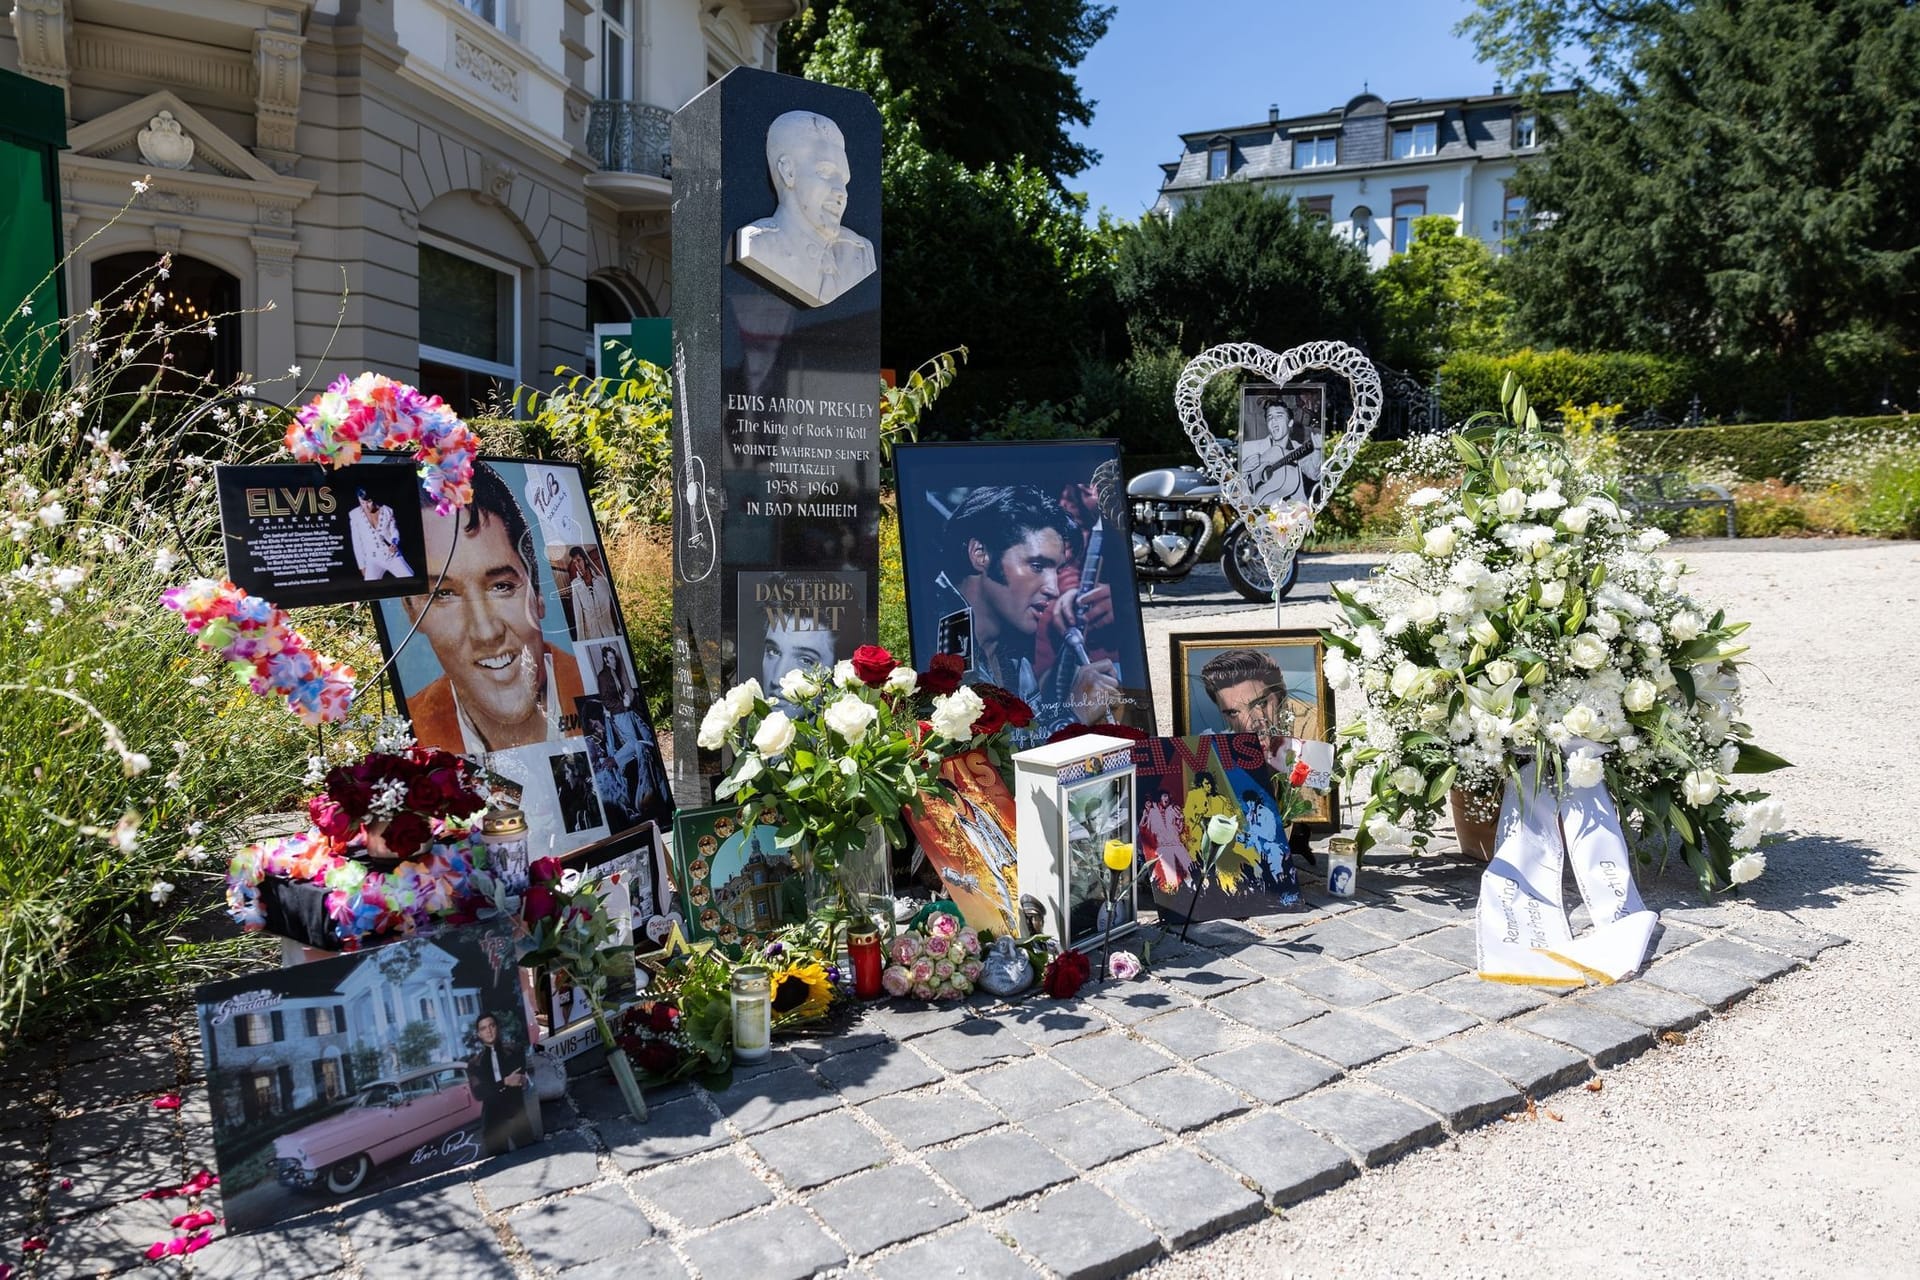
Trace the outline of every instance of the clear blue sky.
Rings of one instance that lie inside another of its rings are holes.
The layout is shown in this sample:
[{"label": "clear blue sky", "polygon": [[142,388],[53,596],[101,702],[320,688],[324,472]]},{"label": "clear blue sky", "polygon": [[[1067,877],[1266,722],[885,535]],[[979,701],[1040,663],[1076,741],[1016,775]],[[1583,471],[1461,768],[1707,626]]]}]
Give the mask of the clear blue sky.
[{"label": "clear blue sky", "polygon": [[1470,42],[1451,33],[1456,22],[1473,8],[1471,0],[1160,0],[1108,0],[1118,4],[1110,29],[1077,70],[1083,96],[1095,102],[1093,125],[1074,136],[1103,154],[1100,164],[1066,181],[1067,188],[1088,194],[1091,216],[1104,205],[1121,219],[1135,219],[1156,199],[1161,163],[1178,157],[1180,133],[1264,121],[1271,103],[1286,117],[1342,105],[1366,86],[1386,99],[1491,92],[1495,73],[1476,62]]}]

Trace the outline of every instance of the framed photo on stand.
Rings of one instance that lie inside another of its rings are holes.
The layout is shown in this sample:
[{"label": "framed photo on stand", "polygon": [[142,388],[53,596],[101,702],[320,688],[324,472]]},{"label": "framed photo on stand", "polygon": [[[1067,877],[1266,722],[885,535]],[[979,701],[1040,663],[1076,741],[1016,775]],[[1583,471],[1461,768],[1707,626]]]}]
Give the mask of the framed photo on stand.
[{"label": "framed photo on stand", "polygon": [[807,919],[806,889],[790,850],[775,845],[781,816],[777,806],[767,805],[750,831],[742,827],[735,804],[679,811],[675,820],[674,855],[677,881],[688,941],[714,940],[735,957],[743,948],[763,945],[775,929]]},{"label": "framed photo on stand", "polygon": [[1333,698],[1324,673],[1325,643],[1314,630],[1179,632],[1169,636],[1175,736],[1253,733],[1269,740],[1270,754],[1278,761],[1292,758],[1305,759],[1311,771],[1304,788],[1313,793],[1314,807],[1304,822],[1319,830],[1337,831],[1340,827],[1339,795],[1333,772],[1332,731],[1336,723]]}]

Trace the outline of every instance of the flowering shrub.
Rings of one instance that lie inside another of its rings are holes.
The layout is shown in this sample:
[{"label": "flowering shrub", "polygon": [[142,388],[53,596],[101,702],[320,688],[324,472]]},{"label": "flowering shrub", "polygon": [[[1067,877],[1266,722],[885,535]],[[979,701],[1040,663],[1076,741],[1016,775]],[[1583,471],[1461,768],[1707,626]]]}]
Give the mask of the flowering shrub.
[{"label": "flowering shrub", "polygon": [[963,925],[959,917],[947,912],[932,912],[917,930],[901,933],[887,945],[888,964],[881,974],[882,987],[892,996],[936,1001],[962,998],[973,990],[982,970],[982,944],[977,931]]},{"label": "flowering shrub", "polygon": [[1417,550],[1395,555],[1367,582],[1334,589],[1345,618],[1326,635],[1330,683],[1360,692],[1365,714],[1341,731],[1346,776],[1372,771],[1359,848],[1388,843],[1424,844],[1450,788],[1496,792],[1526,758],[1537,757],[1581,787],[1604,778],[1616,799],[1663,848],[1670,832],[1706,888],[1749,879],[1765,866],[1757,845],[1784,822],[1779,804],[1733,780],[1786,763],[1747,742],[1750,731],[1740,718],[1739,635],[1747,628],[1681,591],[1684,563],[1655,555],[1666,535],[1632,527],[1599,477],[1575,463],[1557,439],[1539,431],[1521,388],[1508,386],[1505,424],[1454,438],[1464,469],[1457,490],[1427,489],[1410,497]]},{"label": "flowering shrub", "polygon": [[[209,459],[192,450],[220,447],[226,461],[258,461],[278,433],[273,411],[252,401],[251,379],[173,391],[192,380],[171,368],[172,336],[152,323],[172,266],[164,256],[127,286],[68,318],[40,314],[0,359],[9,368],[59,366],[50,390],[0,385],[0,829],[0,1046],[47,1020],[71,1026],[93,1007],[129,994],[149,995],[182,975],[201,977],[254,944],[186,940],[185,920],[217,900],[223,853],[253,816],[279,808],[295,792],[312,739],[294,718],[222,681],[197,654],[175,618],[153,604],[184,563],[220,559]],[[333,611],[302,620],[315,646],[352,662],[372,651],[364,629],[339,630]],[[238,323],[236,317],[214,317],[198,328]]]}]

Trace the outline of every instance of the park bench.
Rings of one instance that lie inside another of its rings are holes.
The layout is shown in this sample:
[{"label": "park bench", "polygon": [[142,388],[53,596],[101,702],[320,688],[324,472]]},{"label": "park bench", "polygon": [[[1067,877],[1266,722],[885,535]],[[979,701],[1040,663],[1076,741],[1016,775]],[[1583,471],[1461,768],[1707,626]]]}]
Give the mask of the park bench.
[{"label": "park bench", "polygon": [[1638,516],[1653,512],[1718,508],[1724,512],[1727,537],[1736,537],[1735,504],[1731,491],[1723,485],[1690,481],[1681,471],[1628,475],[1622,483],[1622,497],[1628,510]]}]

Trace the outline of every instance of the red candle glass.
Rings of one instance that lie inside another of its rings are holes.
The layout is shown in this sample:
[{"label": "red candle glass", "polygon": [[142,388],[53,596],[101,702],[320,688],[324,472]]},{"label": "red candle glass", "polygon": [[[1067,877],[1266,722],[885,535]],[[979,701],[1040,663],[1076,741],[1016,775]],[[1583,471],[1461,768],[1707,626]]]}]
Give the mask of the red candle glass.
[{"label": "red candle glass", "polygon": [[883,951],[880,936],[876,930],[849,935],[848,948],[853,973],[854,993],[856,998],[862,1000],[877,999],[882,993]]}]

